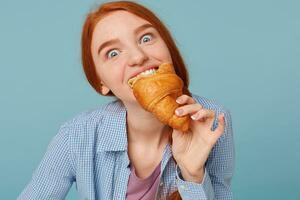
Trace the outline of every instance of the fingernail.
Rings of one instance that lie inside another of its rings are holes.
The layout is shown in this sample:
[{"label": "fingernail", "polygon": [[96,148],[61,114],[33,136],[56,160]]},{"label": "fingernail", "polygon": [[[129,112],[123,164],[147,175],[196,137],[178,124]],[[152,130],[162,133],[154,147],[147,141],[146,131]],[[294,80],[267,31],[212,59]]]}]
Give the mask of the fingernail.
[{"label": "fingernail", "polygon": [[197,116],[197,114],[193,115],[190,117],[194,120],[196,120]]},{"label": "fingernail", "polygon": [[183,112],[183,110],[181,109],[176,109],[175,112],[177,115],[181,115]]},{"label": "fingernail", "polygon": [[176,102],[180,104],[181,103],[181,99],[177,98],[176,101]]}]

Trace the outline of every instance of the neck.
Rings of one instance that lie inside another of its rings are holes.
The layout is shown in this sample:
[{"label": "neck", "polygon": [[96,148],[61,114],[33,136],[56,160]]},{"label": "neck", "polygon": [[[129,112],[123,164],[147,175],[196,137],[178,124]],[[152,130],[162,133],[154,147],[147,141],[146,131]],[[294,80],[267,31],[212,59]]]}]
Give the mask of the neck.
[{"label": "neck", "polygon": [[146,146],[148,148],[157,148],[164,147],[168,142],[169,134],[172,129],[170,127],[163,124],[151,113],[146,111],[139,105],[134,105],[126,106],[127,110],[127,129],[128,143],[130,144]]}]

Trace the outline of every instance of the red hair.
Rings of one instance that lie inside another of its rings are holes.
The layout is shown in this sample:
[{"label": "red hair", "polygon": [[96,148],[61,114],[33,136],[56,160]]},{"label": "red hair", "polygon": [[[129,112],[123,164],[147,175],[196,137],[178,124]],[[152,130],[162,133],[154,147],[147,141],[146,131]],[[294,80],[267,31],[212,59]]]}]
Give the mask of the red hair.
[{"label": "red hair", "polygon": [[[95,65],[93,61],[91,50],[91,46],[92,36],[94,29],[97,23],[108,14],[114,11],[123,10],[131,13],[147,21],[153,25],[159,33],[162,38],[166,44],[170,52],[175,71],[178,76],[182,79],[184,84],[183,93],[190,95],[188,88],[189,83],[189,79],[186,67],[182,57],[170,33],[166,27],[156,15],[151,11],[145,7],[139,4],[133,2],[127,1],[118,1],[116,2],[110,2],[102,4],[94,11],[89,13],[87,17],[83,26],[81,42],[81,49],[82,63],[83,67],[86,77],[90,84],[98,93],[102,95],[101,90],[101,82],[100,77],[97,76]],[[178,191],[176,191],[167,198],[169,200],[180,200],[181,198]],[[106,95],[115,96],[111,91]],[[172,138],[169,134],[169,140],[172,145]]]}]

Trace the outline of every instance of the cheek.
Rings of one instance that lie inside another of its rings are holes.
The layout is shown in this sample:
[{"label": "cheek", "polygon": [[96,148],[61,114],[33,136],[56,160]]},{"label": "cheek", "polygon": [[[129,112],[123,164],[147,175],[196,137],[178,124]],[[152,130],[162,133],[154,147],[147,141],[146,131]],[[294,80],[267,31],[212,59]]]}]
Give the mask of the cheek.
[{"label": "cheek", "polygon": [[126,62],[125,62],[126,60],[122,58],[121,58],[119,59],[118,59],[109,63],[106,63],[101,66],[102,67],[98,66],[97,70],[97,74],[100,75],[101,80],[105,83],[108,84],[114,84],[114,83],[122,81],[124,76],[125,70],[124,72],[125,67],[124,67]]},{"label": "cheek", "polygon": [[149,47],[149,51],[151,51],[151,56],[152,56],[157,59],[159,60],[166,61],[171,61],[171,56],[169,51],[167,47],[164,43],[160,43],[156,45],[155,45],[150,48]]}]

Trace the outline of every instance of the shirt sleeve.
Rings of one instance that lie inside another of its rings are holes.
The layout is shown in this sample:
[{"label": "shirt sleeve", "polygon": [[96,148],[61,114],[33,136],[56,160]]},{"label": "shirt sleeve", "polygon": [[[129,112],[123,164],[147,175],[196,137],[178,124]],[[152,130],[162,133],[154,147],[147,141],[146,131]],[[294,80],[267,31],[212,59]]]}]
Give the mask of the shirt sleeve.
[{"label": "shirt sleeve", "polygon": [[37,168],[34,172],[31,180],[28,184],[24,189],[17,199],[20,200],[53,200],[53,199],[57,200],[64,199],[68,192],[75,178],[74,172],[70,160],[70,151],[69,144],[68,127],[61,127],[57,135],[52,139],[42,160]]},{"label": "shirt sleeve", "polygon": [[213,199],[213,195],[214,193],[212,189],[213,189],[211,181],[206,169],[205,167],[205,171],[204,176],[202,183],[197,183],[186,181],[184,180],[182,176],[179,168],[177,164],[176,167],[176,174],[178,190],[183,200],[190,200],[209,199]]},{"label": "shirt sleeve", "polygon": [[232,200],[233,198],[231,187],[231,180],[233,175],[234,165],[234,145],[233,138],[231,117],[230,112],[228,110],[224,111],[225,116],[225,130],[222,136],[218,140],[211,152],[206,163],[204,177],[202,183],[197,183],[185,181],[181,175],[180,168],[176,165],[176,173],[178,190],[183,200],[221,200]]}]

